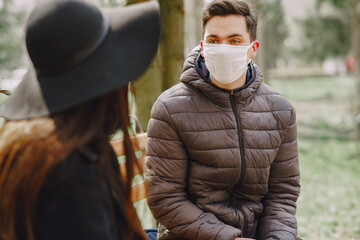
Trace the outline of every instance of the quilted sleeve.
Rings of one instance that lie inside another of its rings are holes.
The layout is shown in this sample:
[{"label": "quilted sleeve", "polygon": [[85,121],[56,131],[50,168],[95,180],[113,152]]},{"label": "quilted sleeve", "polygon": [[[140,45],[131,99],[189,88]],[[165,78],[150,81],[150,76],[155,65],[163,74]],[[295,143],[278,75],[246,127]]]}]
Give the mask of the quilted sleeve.
[{"label": "quilted sleeve", "polygon": [[149,186],[148,193],[148,204],[155,218],[173,234],[180,238],[196,240],[234,240],[234,238],[241,235],[241,231],[220,221],[214,214],[210,213],[204,212],[188,199],[186,188],[188,165],[187,152],[172,122],[171,116],[168,111],[164,103],[158,100],[153,107],[150,120],[148,126],[148,136],[146,166],[146,180]]},{"label": "quilted sleeve", "polygon": [[296,209],[296,204],[300,191],[300,177],[298,157],[297,140],[296,115],[293,109],[290,118],[290,123],[287,129],[281,145],[279,148],[277,155],[271,166],[271,170],[269,179],[268,192],[263,199],[264,211],[259,224],[258,240],[270,240],[274,239],[295,240],[297,233],[297,225],[295,217]]}]

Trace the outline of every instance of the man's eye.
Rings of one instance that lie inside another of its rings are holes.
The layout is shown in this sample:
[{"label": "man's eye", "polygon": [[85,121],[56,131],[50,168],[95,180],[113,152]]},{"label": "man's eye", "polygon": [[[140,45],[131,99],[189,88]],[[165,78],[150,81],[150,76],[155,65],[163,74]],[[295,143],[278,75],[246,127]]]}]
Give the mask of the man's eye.
[{"label": "man's eye", "polygon": [[208,41],[208,43],[213,44],[219,43],[217,42],[219,41],[212,39]]},{"label": "man's eye", "polygon": [[231,40],[230,43],[235,45],[240,44],[240,41],[238,40]]}]

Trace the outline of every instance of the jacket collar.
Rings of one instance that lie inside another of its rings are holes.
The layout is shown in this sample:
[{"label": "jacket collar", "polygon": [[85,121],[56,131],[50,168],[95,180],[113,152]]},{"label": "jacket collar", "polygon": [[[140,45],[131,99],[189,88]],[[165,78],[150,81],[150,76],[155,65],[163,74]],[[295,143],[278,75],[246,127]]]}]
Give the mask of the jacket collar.
[{"label": "jacket collar", "polygon": [[[231,90],[223,89],[218,87],[210,82],[207,78],[206,73],[208,72],[207,69],[201,69],[199,62],[201,59],[201,48],[198,46],[192,50],[185,61],[182,76],[181,74],[180,80],[184,83],[197,89],[202,92],[205,96],[218,105],[225,107],[231,107],[230,98],[230,94]],[[251,78],[246,85],[240,88],[234,90],[235,101],[239,104],[243,105],[247,102],[260,86],[262,82],[262,75],[259,69],[255,64],[251,62],[250,67],[252,74]]]}]

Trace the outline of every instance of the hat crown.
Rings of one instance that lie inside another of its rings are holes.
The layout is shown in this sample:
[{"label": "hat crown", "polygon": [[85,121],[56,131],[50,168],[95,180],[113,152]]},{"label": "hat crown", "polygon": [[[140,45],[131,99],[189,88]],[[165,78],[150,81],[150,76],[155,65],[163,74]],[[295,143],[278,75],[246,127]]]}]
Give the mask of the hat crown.
[{"label": "hat crown", "polygon": [[103,19],[102,13],[94,6],[82,1],[74,0],[47,0],[38,5],[32,12],[29,17],[26,26],[26,46],[30,57],[35,68],[53,68],[74,56],[81,49],[98,33],[102,25]]}]

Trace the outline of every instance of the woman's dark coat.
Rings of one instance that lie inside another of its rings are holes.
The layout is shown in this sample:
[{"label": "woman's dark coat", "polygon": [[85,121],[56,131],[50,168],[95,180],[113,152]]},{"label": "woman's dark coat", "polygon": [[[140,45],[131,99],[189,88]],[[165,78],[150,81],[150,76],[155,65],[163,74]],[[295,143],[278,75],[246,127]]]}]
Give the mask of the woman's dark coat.
[{"label": "woman's dark coat", "polygon": [[[76,150],[59,164],[55,168],[50,174],[40,192],[37,202],[36,212],[35,231],[36,240],[100,240],[114,240],[125,239],[126,234],[125,225],[126,223],[123,206],[119,201],[114,193],[114,189],[99,162],[98,156],[87,148]],[[20,235],[20,240],[26,239],[23,224],[23,219],[19,218],[18,234]],[[117,176],[119,177],[117,159],[114,154],[111,160]]]}]

